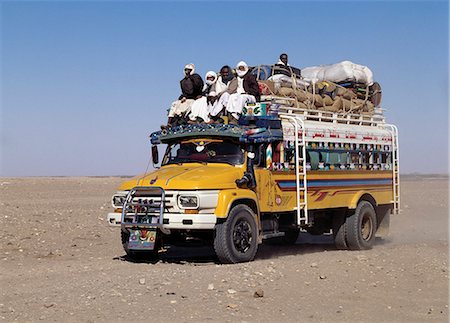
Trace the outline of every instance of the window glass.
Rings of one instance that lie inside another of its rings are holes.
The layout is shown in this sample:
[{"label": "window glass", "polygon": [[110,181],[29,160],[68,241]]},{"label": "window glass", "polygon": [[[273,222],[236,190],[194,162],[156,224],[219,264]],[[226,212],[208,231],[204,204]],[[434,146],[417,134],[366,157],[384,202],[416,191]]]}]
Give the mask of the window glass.
[{"label": "window glass", "polygon": [[317,170],[319,165],[320,157],[320,156],[319,152],[313,151],[309,151],[308,154],[311,166],[311,170]]},{"label": "window glass", "polygon": [[226,163],[234,165],[244,164],[244,150],[237,144],[229,142],[201,141],[199,142],[188,142],[176,143],[169,145],[164,156],[163,165],[170,164],[199,162],[212,163]]}]

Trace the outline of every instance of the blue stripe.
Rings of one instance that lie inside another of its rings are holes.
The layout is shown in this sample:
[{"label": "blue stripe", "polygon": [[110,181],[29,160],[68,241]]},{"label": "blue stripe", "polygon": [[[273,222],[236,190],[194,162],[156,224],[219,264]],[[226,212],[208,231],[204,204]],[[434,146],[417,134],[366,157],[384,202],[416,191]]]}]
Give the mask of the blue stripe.
[{"label": "blue stripe", "polygon": [[[344,186],[367,185],[392,185],[392,179],[369,179],[365,180],[355,179],[351,179],[349,180],[327,181],[313,181],[315,180],[308,181],[308,186],[313,187],[321,187],[340,186]],[[286,180],[284,181],[279,181],[277,182],[280,188],[296,188],[296,180]],[[302,180],[300,183],[300,187],[304,186],[303,185]]]}]

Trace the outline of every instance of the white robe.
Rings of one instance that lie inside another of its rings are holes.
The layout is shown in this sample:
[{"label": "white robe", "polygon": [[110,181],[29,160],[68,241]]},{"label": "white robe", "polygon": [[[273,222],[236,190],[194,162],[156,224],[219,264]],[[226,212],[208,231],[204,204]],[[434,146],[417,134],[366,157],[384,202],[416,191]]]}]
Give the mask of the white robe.
[{"label": "white robe", "polygon": [[197,117],[199,117],[203,119],[205,123],[210,122],[209,113],[209,107],[207,101],[207,97],[204,96],[194,101],[191,107],[191,112],[189,115],[189,119],[193,121],[195,121]]},{"label": "white robe", "polygon": [[224,92],[219,98],[219,99],[215,101],[212,105],[210,103],[209,106],[209,111],[211,116],[217,116],[223,109],[227,107],[230,95],[228,92]]},{"label": "white robe", "polygon": [[234,93],[229,96],[229,98],[228,103],[226,107],[226,111],[230,112],[236,119],[240,118],[238,114],[241,114],[244,106],[249,103],[256,103],[256,98],[252,95],[246,94]]},{"label": "white robe", "polygon": [[215,92],[217,93],[221,93],[227,90],[228,89],[228,85],[223,82],[221,76],[219,76],[215,84]]},{"label": "white robe", "polygon": [[169,110],[168,117],[181,116],[184,114],[189,112],[192,104],[193,104],[194,100],[190,99],[187,99],[184,103],[179,100],[173,102]]},{"label": "white robe", "polygon": [[243,79],[242,77],[238,77],[238,84],[237,93],[234,93],[230,95],[227,106],[226,107],[226,111],[227,111],[232,114],[234,118],[238,119],[239,118],[239,114],[241,114],[244,106],[249,103],[256,103],[256,98],[252,95],[246,94],[244,88],[243,83]]}]

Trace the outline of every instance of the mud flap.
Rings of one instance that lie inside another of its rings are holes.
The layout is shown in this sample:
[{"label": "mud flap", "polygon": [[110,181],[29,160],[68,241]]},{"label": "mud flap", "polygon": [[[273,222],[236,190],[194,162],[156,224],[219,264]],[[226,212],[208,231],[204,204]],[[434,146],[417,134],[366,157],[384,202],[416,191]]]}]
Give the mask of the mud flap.
[{"label": "mud flap", "polygon": [[381,212],[377,217],[378,224],[378,228],[376,233],[376,237],[381,238],[385,238],[389,235],[390,219],[391,212],[391,208],[389,208]]}]

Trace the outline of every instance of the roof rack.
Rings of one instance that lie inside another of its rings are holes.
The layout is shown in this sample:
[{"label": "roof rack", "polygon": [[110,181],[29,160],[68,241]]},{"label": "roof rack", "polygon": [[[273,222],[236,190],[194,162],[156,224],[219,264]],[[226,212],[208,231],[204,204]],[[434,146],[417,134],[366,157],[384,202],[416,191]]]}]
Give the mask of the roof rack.
[{"label": "roof rack", "polygon": [[338,124],[365,125],[363,126],[377,126],[383,124],[385,124],[385,120],[384,116],[375,114],[374,115],[354,114],[347,113],[343,112],[334,112],[319,110],[311,110],[299,108],[292,107],[280,106],[278,112],[279,115],[296,116],[300,117],[304,120],[308,120],[322,122],[326,122]]},{"label": "roof rack", "polygon": [[301,108],[296,105],[297,101],[293,98],[273,95],[263,95],[261,98],[261,104],[267,104],[267,114],[276,115],[292,115],[301,117],[304,120],[308,120],[322,122],[328,122],[342,124],[362,125],[369,126],[377,126],[381,124],[385,124],[385,119],[383,113],[383,109],[380,107],[376,107],[374,114],[356,113],[349,111],[341,111],[335,112],[323,110],[307,108]]}]

